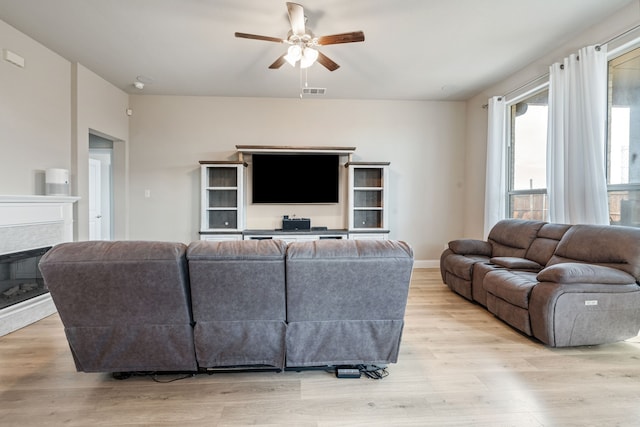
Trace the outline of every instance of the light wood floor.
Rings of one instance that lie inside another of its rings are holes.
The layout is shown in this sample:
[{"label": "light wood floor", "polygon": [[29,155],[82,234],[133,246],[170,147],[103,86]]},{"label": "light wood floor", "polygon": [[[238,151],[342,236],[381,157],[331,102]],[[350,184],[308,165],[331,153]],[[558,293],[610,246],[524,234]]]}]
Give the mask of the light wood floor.
[{"label": "light wood floor", "polygon": [[55,315],[0,339],[0,426],[118,426],[122,425],[167,426],[373,426],[640,426],[640,342],[623,342],[604,346],[552,349],[521,335],[495,318],[485,310],[459,297],[442,284],[438,270],[417,269],[413,275],[399,362],[388,367],[389,376],[381,380],[362,379],[338,379],[324,371],[204,374],[168,383],[157,383],[147,376],[118,381],[107,374],[76,373],[59,318]]}]

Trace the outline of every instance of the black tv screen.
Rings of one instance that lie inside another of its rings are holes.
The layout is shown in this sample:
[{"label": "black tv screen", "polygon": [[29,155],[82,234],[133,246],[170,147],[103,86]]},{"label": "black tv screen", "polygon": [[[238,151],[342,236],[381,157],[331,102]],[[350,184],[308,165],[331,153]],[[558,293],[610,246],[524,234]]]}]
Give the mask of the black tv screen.
[{"label": "black tv screen", "polygon": [[339,156],[332,154],[252,154],[252,203],[271,204],[327,204],[338,203],[339,179]]}]

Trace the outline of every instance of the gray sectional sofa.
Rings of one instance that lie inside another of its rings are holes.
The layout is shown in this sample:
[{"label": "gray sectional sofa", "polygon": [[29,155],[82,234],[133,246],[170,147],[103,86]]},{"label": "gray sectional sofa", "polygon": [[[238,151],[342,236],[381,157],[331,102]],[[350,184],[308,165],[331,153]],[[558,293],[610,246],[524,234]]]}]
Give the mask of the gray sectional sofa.
[{"label": "gray sectional sofa", "polygon": [[77,370],[84,372],[194,372],[219,368],[254,368],[295,369],[324,366],[385,364],[397,362],[413,260],[412,248],[403,242],[388,240],[325,240],[287,244],[277,239],[220,242],[197,241],[187,245],[167,242],[113,241],[74,242],[57,245],[41,258],[40,269],[61,318]]},{"label": "gray sectional sofa", "polygon": [[489,233],[487,240],[463,239],[451,241],[441,256],[440,265],[443,282],[454,292],[485,307],[494,315],[516,329],[552,347],[559,347],[604,344],[636,337],[640,329],[640,229],[620,226],[568,225],[526,220],[509,219],[498,222]]}]

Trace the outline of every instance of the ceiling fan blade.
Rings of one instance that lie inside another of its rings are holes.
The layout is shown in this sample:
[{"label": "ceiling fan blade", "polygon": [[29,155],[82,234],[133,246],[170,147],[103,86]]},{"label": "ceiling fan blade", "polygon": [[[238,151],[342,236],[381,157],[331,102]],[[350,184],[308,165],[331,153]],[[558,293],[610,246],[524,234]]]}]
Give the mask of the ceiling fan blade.
[{"label": "ceiling fan blade", "polygon": [[279,69],[286,61],[284,58],[286,55],[287,54],[283,54],[275,61],[269,66],[269,69]]},{"label": "ceiling fan blade", "polygon": [[351,32],[338,34],[318,37],[318,41],[317,41],[319,45],[326,45],[346,43],[359,42],[363,42],[365,39],[364,32],[360,31]]},{"label": "ceiling fan blade", "polygon": [[317,62],[319,63],[329,70],[330,71],[334,71],[340,67],[339,65],[322,53],[318,51],[318,55]]},{"label": "ceiling fan blade", "polygon": [[259,40],[274,42],[281,43],[284,41],[280,38],[265,36],[250,34],[238,32],[235,32],[235,37]]},{"label": "ceiling fan blade", "polygon": [[305,23],[304,8],[300,4],[289,2],[286,3],[290,22],[293,35],[304,35],[306,31],[305,28]]}]

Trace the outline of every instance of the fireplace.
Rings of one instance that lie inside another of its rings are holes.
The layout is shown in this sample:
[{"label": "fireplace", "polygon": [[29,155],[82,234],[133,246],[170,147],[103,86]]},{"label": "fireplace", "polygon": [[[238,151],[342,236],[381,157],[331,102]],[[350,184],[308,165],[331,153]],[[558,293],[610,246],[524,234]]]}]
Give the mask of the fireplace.
[{"label": "fireplace", "polygon": [[0,337],[35,322],[56,312],[52,299],[45,288],[36,265],[41,256],[50,248],[56,244],[73,240],[73,205],[79,197],[57,196],[0,196]]},{"label": "fireplace", "polygon": [[0,255],[0,310],[44,294],[48,293],[38,267],[39,260],[50,247],[22,251],[10,254]]}]

